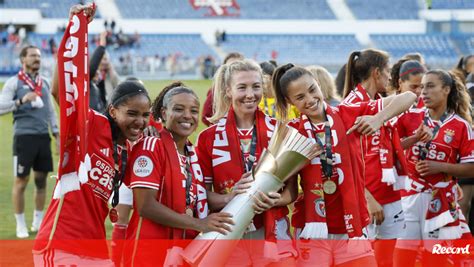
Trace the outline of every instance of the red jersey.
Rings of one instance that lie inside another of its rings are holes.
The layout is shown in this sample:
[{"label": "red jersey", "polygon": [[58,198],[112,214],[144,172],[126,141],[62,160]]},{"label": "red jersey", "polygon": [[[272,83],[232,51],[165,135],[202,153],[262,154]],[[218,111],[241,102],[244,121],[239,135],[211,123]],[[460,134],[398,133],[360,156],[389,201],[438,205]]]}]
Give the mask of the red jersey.
[{"label": "red jersey", "polygon": [[[354,167],[359,172],[353,174],[355,179],[354,183],[357,183],[356,193],[359,199],[353,201],[358,201],[363,225],[364,227],[369,223],[369,219],[364,194],[365,181],[364,183],[364,165],[358,140],[359,134],[355,133],[348,136],[350,138],[348,141],[353,161]],[[338,186],[334,194],[324,194],[325,213],[329,234],[346,234],[346,227],[344,219],[344,213],[342,196]],[[382,100],[364,102],[353,104],[343,104],[333,109],[341,119],[346,130],[352,127],[357,117],[367,115],[376,115],[382,108]],[[338,149],[338,137],[335,129],[331,129],[332,145],[334,167],[331,180],[339,184],[341,170],[337,166],[344,160],[352,160],[350,159],[342,159]],[[314,124],[313,129],[323,144],[325,143],[324,123]],[[301,184],[305,195],[309,195],[314,193],[314,185],[302,177]],[[302,216],[296,216],[300,218],[293,217],[295,227],[302,228],[304,225]],[[299,119],[289,124],[291,126],[298,129]],[[302,209],[301,203],[304,199],[299,199],[295,206],[298,209]],[[312,160],[311,164],[321,164],[319,157]],[[328,119],[331,123],[332,119],[328,114]],[[317,206],[313,210],[317,211]],[[325,176],[322,172],[321,176]]]},{"label": "red jersey", "polygon": [[397,128],[400,138],[406,138],[411,136],[415,134],[416,131],[420,125],[419,117],[421,113],[424,113],[424,109],[416,108],[410,108],[409,110],[405,112],[398,116],[398,117],[393,124]]},{"label": "red jersey", "polygon": [[[427,125],[433,129],[436,125],[440,125],[438,132],[431,142],[427,153],[426,160],[451,163],[463,163],[474,162],[474,136],[471,127],[467,121],[455,114],[450,114],[443,122],[431,120],[428,115],[428,109],[416,116],[418,123],[423,123],[424,116],[428,116]],[[426,183],[433,185],[442,180],[451,179],[446,174],[440,173],[421,178],[415,167],[420,155],[420,146],[425,146],[423,142],[419,142],[408,149],[406,154],[408,169],[408,175],[413,181],[411,184],[411,193],[415,193],[423,191],[430,187]]]},{"label": "red jersey", "polygon": [[[87,151],[91,159],[91,169],[88,173],[88,182],[81,185],[81,190],[72,191],[64,195],[63,200],[57,199],[52,199],[44,218],[42,225],[37,235],[33,250],[37,253],[49,248],[60,249],[74,254],[100,258],[108,258],[108,249],[105,241],[106,235],[104,223],[109,212],[108,201],[112,193],[113,179],[115,174],[113,153],[114,149],[109,121],[106,117],[92,110],[89,110],[88,125],[88,135],[93,138],[88,138]],[[103,240],[103,245],[101,242],[93,243],[95,247],[85,247],[85,243],[77,242],[86,240]],[[120,166],[122,149],[118,146],[119,160]],[[48,240],[52,234],[52,240],[48,245]],[[55,216],[59,217],[55,223]]]},{"label": "red jersey", "polygon": [[[370,136],[364,135],[362,138],[362,147],[364,158],[366,183],[366,187],[378,202],[382,205],[394,202],[400,200],[400,193],[394,190],[392,186],[382,182],[382,166],[380,162],[380,129]],[[370,98],[365,89],[359,84],[355,89],[351,91],[349,95],[344,99],[343,104],[353,104],[363,102]],[[378,94],[375,98],[382,99]]]},{"label": "red jersey", "polygon": [[[144,137],[140,142],[135,145],[131,154],[130,162],[131,166],[127,170],[127,179],[130,179],[129,185],[131,189],[138,188],[147,188],[156,190],[156,200],[160,203],[172,209],[173,209],[173,203],[167,203],[171,195],[174,200],[178,197],[182,197],[184,202],[187,195],[175,196],[173,192],[169,192],[163,187],[168,158],[163,140],[156,137]],[[133,240],[138,239],[171,239],[169,227],[161,225],[140,216],[135,207],[128,228],[127,239]],[[175,156],[179,158],[180,170],[183,175],[172,177],[177,179],[182,178],[181,184],[185,189],[186,183],[187,172],[200,173],[200,169],[198,163],[192,161],[193,156],[190,155],[191,160],[189,170],[187,168],[187,157],[181,155],[176,152]],[[203,183],[199,183],[194,174],[190,188],[190,203],[189,208],[194,211],[194,217],[198,217],[196,210],[198,206],[198,192],[204,190]],[[194,238],[198,233],[191,230],[186,230],[184,238]]]}]

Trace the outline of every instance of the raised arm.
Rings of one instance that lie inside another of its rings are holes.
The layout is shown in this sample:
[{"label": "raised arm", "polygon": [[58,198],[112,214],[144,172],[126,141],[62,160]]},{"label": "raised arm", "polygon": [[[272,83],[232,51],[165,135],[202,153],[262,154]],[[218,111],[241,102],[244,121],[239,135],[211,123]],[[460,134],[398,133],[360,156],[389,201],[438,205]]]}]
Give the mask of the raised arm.
[{"label": "raised arm", "polygon": [[375,116],[378,116],[385,122],[409,109],[414,103],[417,99],[417,95],[410,91],[399,94],[393,95],[383,98],[383,109]]},{"label": "raised arm", "polygon": [[385,122],[407,110],[411,107],[416,100],[416,95],[411,92],[404,92],[404,93],[387,97],[382,99],[383,109],[375,115],[371,116],[362,116],[357,118],[354,124],[347,132],[349,134],[356,130],[360,133],[365,135],[369,135],[375,133]]}]

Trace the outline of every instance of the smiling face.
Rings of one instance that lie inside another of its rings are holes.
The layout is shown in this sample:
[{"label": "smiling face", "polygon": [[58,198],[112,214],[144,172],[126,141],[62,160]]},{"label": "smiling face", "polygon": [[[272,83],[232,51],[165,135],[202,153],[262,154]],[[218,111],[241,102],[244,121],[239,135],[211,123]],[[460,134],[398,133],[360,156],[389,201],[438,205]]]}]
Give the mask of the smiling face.
[{"label": "smiling face", "polygon": [[41,61],[41,53],[39,49],[37,48],[28,48],[25,57],[21,57],[21,61],[26,72],[36,72],[40,69]]},{"label": "smiling face", "polygon": [[230,82],[230,86],[226,90],[226,96],[230,99],[235,113],[242,115],[253,115],[255,112],[262,97],[263,89],[262,81],[262,77],[260,73],[256,71],[240,71],[234,73],[232,77]]},{"label": "smiling face", "polygon": [[182,139],[187,139],[196,129],[198,125],[199,111],[199,102],[197,98],[193,95],[189,93],[181,93],[171,97],[171,99],[167,107],[163,107],[162,112],[162,117],[164,121],[166,128],[172,133],[175,138]]},{"label": "smiling face", "polygon": [[424,75],[422,79],[422,91],[421,96],[423,100],[425,106],[430,109],[435,109],[447,105],[447,100],[450,90],[449,86],[445,86],[442,81],[437,74],[432,73]]},{"label": "smiling face", "polygon": [[314,121],[321,120],[323,112],[323,104],[324,98],[321,90],[315,79],[309,74],[305,74],[299,78],[289,83],[287,90],[287,98],[290,104],[294,105],[300,113],[304,114]]},{"label": "smiling face", "polygon": [[[141,135],[145,127],[147,126],[150,114],[150,101],[146,96],[142,95],[137,95],[130,98],[120,105],[116,107],[111,105],[109,108],[109,112],[112,117],[118,126],[121,132],[120,138],[124,138],[132,141],[136,141]],[[122,143],[126,140],[122,140],[121,143]]]}]

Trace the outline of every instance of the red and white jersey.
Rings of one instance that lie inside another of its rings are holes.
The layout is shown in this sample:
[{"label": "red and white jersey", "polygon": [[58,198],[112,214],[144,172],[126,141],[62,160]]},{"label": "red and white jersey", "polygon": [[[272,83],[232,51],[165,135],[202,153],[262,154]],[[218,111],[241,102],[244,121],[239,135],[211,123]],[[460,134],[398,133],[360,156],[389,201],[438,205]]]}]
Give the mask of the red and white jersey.
[{"label": "red and white jersey", "polygon": [[[344,215],[343,202],[339,188],[338,186],[334,194],[324,194],[326,220],[329,233],[334,234],[346,234],[346,227],[344,219]],[[350,129],[354,124],[355,120],[360,116],[377,114],[382,108],[382,99],[368,102],[360,102],[356,104],[342,104],[337,107],[331,107],[340,117],[346,130]],[[359,202],[363,223],[366,216],[368,216],[365,197],[363,188],[365,187],[364,174],[363,169],[354,168],[361,172],[353,175],[359,179],[359,183],[357,195],[361,198],[355,201]],[[351,154],[355,157],[353,162],[364,169],[364,166],[360,145],[357,141],[357,137],[347,141],[350,142],[350,148]],[[323,144],[325,144],[324,123],[314,124],[313,129]],[[314,186],[304,179],[300,182],[305,195],[313,194],[312,190]],[[299,228],[303,228],[305,223],[303,216],[292,217],[293,225]],[[333,144],[334,165],[340,164],[342,159],[334,143]],[[340,180],[339,171],[334,171],[331,180],[336,182]],[[294,120],[288,124],[294,128],[298,129],[301,120]],[[337,142],[337,134],[335,129],[331,129],[333,142]],[[319,158],[315,158],[310,164],[321,164]],[[295,209],[302,209],[302,203],[295,203]],[[333,120],[328,114],[328,120],[331,121]],[[303,202],[300,198],[298,201]]]},{"label": "red and white jersey", "polygon": [[[433,129],[437,125],[441,125],[438,132],[431,142],[427,152],[426,160],[451,163],[463,163],[474,162],[474,136],[471,127],[468,122],[456,114],[451,114],[440,124],[440,121],[434,121],[429,118],[427,122],[428,126]],[[414,181],[411,186],[413,194],[428,189],[425,184],[427,182],[432,185],[447,178],[445,174],[440,173],[421,178],[415,167],[420,155],[420,146],[425,146],[423,142],[418,142],[409,148],[406,154],[409,177]],[[423,123],[423,119],[428,113],[427,109],[417,117],[419,123]]]},{"label": "red and white jersey", "polygon": [[[60,249],[75,254],[103,258],[108,258],[108,251],[105,241],[106,235],[104,223],[108,215],[109,211],[108,201],[112,193],[113,179],[115,174],[114,163],[114,149],[109,121],[105,116],[90,109],[88,120],[88,135],[87,152],[90,156],[91,160],[91,169],[89,172],[88,183],[82,184],[80,190],[70,192],[65,194],[63,202],[58,199],[52,199],[44,218],[41,228],[37,236],[33,251],[40,251],[46,248],[54,224],[53,240],[48,248]],[[84,245],[79,242],[63,242],[69,240],[100,240],[104,240],[104,245],[92,248],[84,248]],[[118,148],[120,167],[122,149]],[[56,225],[54,225],[55,217],[59,211],[59,216]]]},{"label": "red and white jersey", "polygon": [[[362,147],[364,158],[366,183],[366,187],[374,197],[381,205],[391,203],[400,200],[400,193],[394,190],[392,186],[382,182],[382,167],[380,161],[380,129],[373,134],[369,136],[366,135],[362,137]],[[356,89],[352,90],[348,96],[344,99],[343,104],[355,104],[370,99],[367,92],[362,87],[358,86]],[[376,95],[376,99],[381,99],[380,95]]]},{"label": "red and white jersey", "polygon": [[[162,139],[157,137],[145,137],[138,142],[133,148],[130,159],[130,168],[127,169],[127,179],[129,179],[129,185],[131,189],[140,188],[146,188],[156,190],[156,200],[160,203],[172,209],[173,203],[167,203],[170,195],[173,199],[181,196],[184,203],[186,195],[176,196],[172,192],[168,192],[164,184],[166,172],[166,168],[169,168],[169,164],[167,164],[168,158],[166,154],[165,145]],[[140,239],[169,239],[169,227],[163,226],[145,218],[141,218],[135,208],[128,227],[127,239],[131,240],[135,240],[138,234]],[[190,188],[190,203],[189,207],[194,211],[196,208],[198,200],[198,187],[204,188],[193,176]],[[173,179],[182,179],[181,183],[184,189],[186,185],[187,166],[187,157],[176,153],[179,158],[180,168],[182,175],[173,176]],[[188,229],[186,232],[186,238],[193,238],[197,233]],[[198,162],[190,162],[190,172],[201,171],[194,167]]]},{"label": "red and white jersey", "polygon": [[424,113],[425,109],[423,107],[422,109],[418,108],[410,108],[409,110],[401,114],[397,117],[397,119],[392,122],[395,127],[397,128],[399,135],[401,139],[409,137],[415,134],[416,131],[420,126],[422,122],[420,124],[419,118],[420,114]]}]

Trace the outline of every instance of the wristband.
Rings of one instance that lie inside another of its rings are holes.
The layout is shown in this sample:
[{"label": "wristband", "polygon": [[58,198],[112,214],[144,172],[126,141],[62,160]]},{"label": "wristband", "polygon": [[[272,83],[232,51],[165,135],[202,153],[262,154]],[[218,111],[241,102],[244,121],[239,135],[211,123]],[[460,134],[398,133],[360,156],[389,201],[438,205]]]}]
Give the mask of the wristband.
[{"label": "wristband", "polygon": [[19,98],[19,104],[22,105],[23,103],[22,98]]}]

